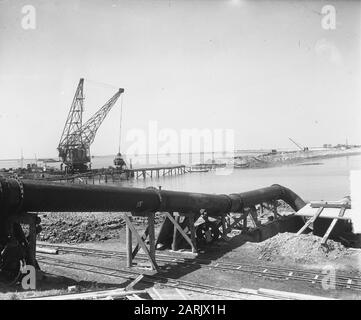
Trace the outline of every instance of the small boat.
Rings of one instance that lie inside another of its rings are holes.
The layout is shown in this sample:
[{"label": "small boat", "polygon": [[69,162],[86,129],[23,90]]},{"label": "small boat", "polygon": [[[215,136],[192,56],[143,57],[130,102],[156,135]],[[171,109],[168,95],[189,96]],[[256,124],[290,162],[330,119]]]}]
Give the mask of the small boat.
[{"label": "small boat", "polygon": [[209,170],[208,168],[194,167],[190,167],[189,170],[189,172],[208,172]]},{"label": "small boat", "polygon": [[234,168],[248,168],[250,165],[251,164],[247,161],[238,161],[240,162],[235,162],[234,164]]}]

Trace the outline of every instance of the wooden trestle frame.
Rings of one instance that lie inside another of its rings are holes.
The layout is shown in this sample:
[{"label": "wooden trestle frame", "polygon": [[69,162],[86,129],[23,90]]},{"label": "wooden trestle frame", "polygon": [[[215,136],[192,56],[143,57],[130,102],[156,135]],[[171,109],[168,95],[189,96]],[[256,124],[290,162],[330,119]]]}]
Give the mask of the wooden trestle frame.
[{"label": "wooden trestle frame", "polygon": [[311,208],[317,208],[317,210],[313,216],[309,219],[307,221],[297,233],[297,236],[301,234],[317,220],[321,215],[325,208],[336,208],[340,209],[338,217],[333,218],[330,224],[321,241],[321,246],[326,246],[327,241],[336,224],[338,220],[342,219],[345,213],[346,209],[351,209],[351,205],[348,199],[346,197],[342,202],[338,201],[331,201],[325,202],[326,201],[317,202],[311,202]]},{"label": "wooden trestle frame", "polygon": [[[144,217],[144,214],[140,215],[134,212],[130,215],[124,212],[124,219],[126,223],[126,233],[127,267],[132,267],[134,258],[141,248],[148,258],[150,262],[152,270],[160,271],[156,261],[155,252],[157,243],[155,237],[155,212],[150,212],[146,214],[147,218],[147,225],[143,235],[139,234],[134,225],[132,220],[132,216],[140,216]],[[196,242],[194,214],[187,214],[173,213],[173,215],[167,212],[162,212],[174,225],[173,239],[172,246],[172,250],[177,251],[177,232],[179,232],[184,239],[190,244],[193,253],[197,253]],[[188,227],[192,236],[189,237],[186,232],[179,223],[179,218],[182,216],[187,217],[189,222]],[[133,233],[136,240],[136,245],[133,250]],[[148,238],[148,247],[145,242]]]},{"label": "wooden trestle frame", "polygon": [[[157,243],[155,235],[155,212],[141,213],[132,212],[131,214],[124,213],[123,215],[126,223],[126,240],[127,262],[127,267],[133,267],[133,260],[141,248],[148,258],[152,269],[153,270],[159,271],[155,254]],[[180,234],[190,246],[193,254],[197,253],[196,233],[195,224],[195,213],[163,212],[159,212],[165,215],[173,225],[173,231],[172,250],[177,252],[178,235]],[[256,229],[260,224],[257,215],[257,209],[255,206],[246,211],[241,212],[239,217],[233,217],[234,222],[230,223],[227,213],[220,215],[222,228],[221,237],[226,240],[226,236],[236,224],[242,221],[243,230],[247,230],[247,217],[249,217]],[[145,231],[141,236],[134,226],[132,216],[147,217],[147,223]],[[182,217],[189,220],[187,224],[183,229],[180,222]],[[275,219],[278,217],[277,208],[273,203],[272,209]],[[133,238],[135,238],[136,244],[133,250]],[[260,211],[263,212],[263,206],[260,204]],[[145,243],[148,238],[148,245]],[[190,231],[190,236],[186,233]]]}]

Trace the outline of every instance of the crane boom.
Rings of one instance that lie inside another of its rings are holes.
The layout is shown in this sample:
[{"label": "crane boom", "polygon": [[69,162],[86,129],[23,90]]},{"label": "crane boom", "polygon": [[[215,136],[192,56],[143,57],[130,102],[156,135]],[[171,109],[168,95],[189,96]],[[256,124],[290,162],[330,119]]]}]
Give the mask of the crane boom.
[{"label": "crane boom", "polygon": [[308,151],[308,147],[304,147],[299,144],[292,139],[290,137],[289,140],[295,144],[300,150],[304,151]]},{"label": "crane boom", "polygon": [[84,144],[89,146],[93,143],[97,131],[107,115],[114,105],[118,99],[120,95],[124,92],[124,89],[119,89],[103,106],[103,107],[96,112],[75,134],[76,136],[80,134],[82,140]]}]

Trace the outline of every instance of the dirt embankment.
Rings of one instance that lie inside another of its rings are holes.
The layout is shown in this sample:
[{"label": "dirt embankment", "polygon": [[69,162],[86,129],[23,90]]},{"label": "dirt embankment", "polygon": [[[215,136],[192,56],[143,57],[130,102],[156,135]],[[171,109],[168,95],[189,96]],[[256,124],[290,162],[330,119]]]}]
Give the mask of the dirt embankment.
[{"label": "dirt embankment", "polygon": [[[76,243],[96,241],[102,241],[112,239],[118,239],[125,225],[125,222],[122,217],[122,213],[49,213],[41,216],[41,224],[42,230],[38,236],[38,240],[54,243]],[[144,224],[146,218],[140,217],[133,217],[133,224],[138,225]],[[161,223],[162,219],[156,215],[156,224]]]}]

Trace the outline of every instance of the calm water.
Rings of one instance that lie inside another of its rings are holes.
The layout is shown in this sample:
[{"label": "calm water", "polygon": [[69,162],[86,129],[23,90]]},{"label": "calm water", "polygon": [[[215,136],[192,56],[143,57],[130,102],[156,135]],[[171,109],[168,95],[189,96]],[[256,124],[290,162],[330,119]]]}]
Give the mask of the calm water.
[{"label": "calm water", "polygon": [[349,181],[350,170],[361,170],[361,155],[321,160],[316,161],[322,165],[298,165],[259,169],[234,169],[230,175],[220,175],[221,171],[210,171],[206,173],[188,173],[184,175],[163,177],[143,180],[141,179],[128,181],[123,183],[124,186],[146,187],[149,186],[161,186],[165,189],[211,193],[227,193],[242,192],[271,185],[277,183],[290,188],[306,200],[337,200],[345,196],[350,194],[350,179]]},{"label": "calm water", "polygon": [[[142,179],[121,182],[123,186],[133,186],[137,187],[160,186],[165,189],[195,192],[216,193],[227,193],[242,192],[271,185],[277,183],[290,188],[306,200],[336,200],[350,194],[350,170],[361,170],[361,155],[353,155],[355,156],[342,157],[330,159],[316,160],[321,165],[296,165],[271,168],[257,169],[234,169],[229,175],[223,175],[224,171],[210,171],[206,173],[188,173],[184,175]],[[93,168],[112,166],[113,156],[107,157],[96,157],[92,159],[93,163]],[[179,163],[179,157],[176,155],[168,158],[158,158],[158,162],[163,164],[172,163]],[[14,161],[0,161],[0,167],[18,167],[20,163],[18,159]],[[196,162],[200,160],[198,155],[193,155],[190,160],[189,156],[181,159],[181,163]],[[147,160],[144,156],[133,160],[133,167],[145,164]],[[34,162],[34,160],[26,160],[22,163],[24,164]],[[211,159],[211,155],[205,156],[205,161]],[[157,163],[155,157],[149,161],[152,163]],[[60,163],[48,164],[57,167]],[[220,158],[218,154],[217,159]]]}]

